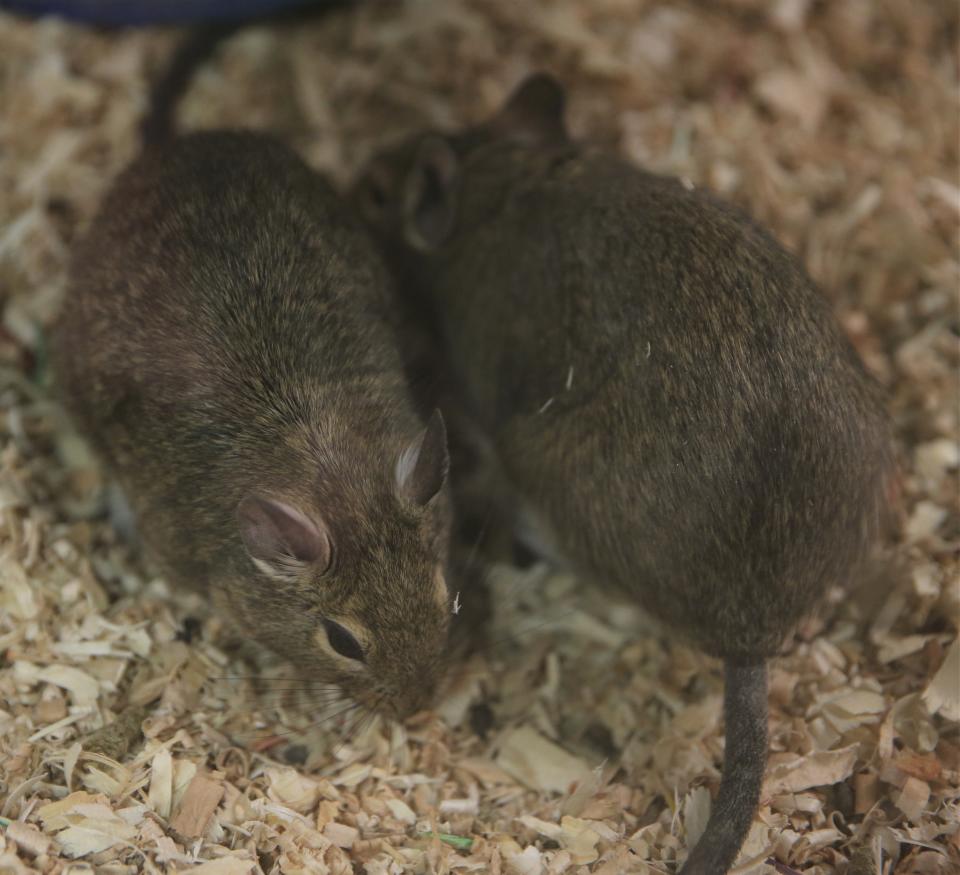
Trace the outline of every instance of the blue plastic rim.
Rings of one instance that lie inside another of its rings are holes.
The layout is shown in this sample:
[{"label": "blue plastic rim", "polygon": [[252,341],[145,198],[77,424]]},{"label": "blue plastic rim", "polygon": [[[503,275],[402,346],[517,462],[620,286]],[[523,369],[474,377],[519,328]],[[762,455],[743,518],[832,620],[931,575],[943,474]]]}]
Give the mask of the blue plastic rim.
[{"label": "blue plastic rim", "polygon": [[32,16],[55,15],[71,20],[110,26],[131,26],[155,24],[174,24],[216,21],[244,20],[273,14],[294,8],[308,6],[305,0],[219,0],[0,0],[0,8]]}]

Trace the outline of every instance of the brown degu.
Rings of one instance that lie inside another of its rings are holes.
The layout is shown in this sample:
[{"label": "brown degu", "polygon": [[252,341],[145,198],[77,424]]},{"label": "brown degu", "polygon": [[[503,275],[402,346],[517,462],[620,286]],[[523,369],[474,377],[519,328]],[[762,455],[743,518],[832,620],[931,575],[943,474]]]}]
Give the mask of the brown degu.
[{"label": "brown degu", "polygon": [[891,457],[887,420],[876,389],[819,293],[797,260],[738,209],[674,178],[650,174],[611,154],[572,142],[564,128],[562,88],[542,74],[525,81],[490,122],[458,135],[427,134],[373,160],[353,194],[413,300],[432,321],[471,421],[491,442],[520,509],[518,525],[543,552],[636,595],[647,609],[725,664],[726,755],[722,783],[706,830],[681,872],[725,873],[736,857],[757,808],[767,751],[767,661],[828,586],[845,582],[868,552],[881,524]]},{"label": "brown degu", "polygon": [[[336,685],[359,703],[400,718],[428,704],[442,669],[451,607],[445,577],[449,521],[445,427],[438,411],[425,423],[417,413],[402,370],[389,278],[367,233],[324,180],[282,143],[264,134],[221,131],[169,137],[170,120],[153,117],[144,128],[158,135],[113,185],[75,254],[55,347],[57,378],[67,407],[126,495],[135,514],[139,538],[171,581],[206,592],[235,631],[289,659],[310,682]],[[178,69],[158,91],[163,113],[170,110],[184,70]]]}]

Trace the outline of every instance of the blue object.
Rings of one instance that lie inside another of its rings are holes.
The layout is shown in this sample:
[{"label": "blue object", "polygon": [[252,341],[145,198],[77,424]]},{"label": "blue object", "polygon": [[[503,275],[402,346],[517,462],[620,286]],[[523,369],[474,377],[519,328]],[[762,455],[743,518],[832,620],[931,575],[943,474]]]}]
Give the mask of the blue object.
[{"label": "blue object", "polygon": [[304,0],[0,0],[0,8],[34,16],[55,15],[68,19],[101,25],[120,26],[193,23],[209,21],[236,21],[265,16],[308,5]]}]

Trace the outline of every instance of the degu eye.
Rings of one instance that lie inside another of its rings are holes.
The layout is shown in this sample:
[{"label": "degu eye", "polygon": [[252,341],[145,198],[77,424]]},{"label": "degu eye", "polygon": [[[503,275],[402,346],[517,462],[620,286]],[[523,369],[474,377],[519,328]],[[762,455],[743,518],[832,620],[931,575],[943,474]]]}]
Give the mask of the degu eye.
[{"label": "degu eye", "polygon": [[334,651],[346,658],[365,663],[364,651],[354,635],[341,625],[329,619],[324,619],[323,623],[330,645]]}]

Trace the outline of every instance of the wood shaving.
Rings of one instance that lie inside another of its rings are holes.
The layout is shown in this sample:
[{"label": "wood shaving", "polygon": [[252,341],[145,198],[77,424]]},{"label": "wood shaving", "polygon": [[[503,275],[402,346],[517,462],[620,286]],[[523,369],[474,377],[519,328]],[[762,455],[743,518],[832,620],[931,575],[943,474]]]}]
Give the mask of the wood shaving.
[{"label": "wood shaving", "polygon": [[194,839],[202,836],[213,814],[225,793],[224,787],[220,782],[209,778],[202,774],[196,774],[188,786],[170,822],[171,829],[186,839]]},{"label": "wood shaving", "polygon": [[506,772],[532,789],[548,792],[565,793],[574,789],[579,782],[587,778],[592,769],[585,761],[568,753],[556,744],[552,743],[530,727],[521,727],[510,731],[501,741],[500,749],[495,761]]},{"label": "wood shaving", "polygon": [[[705,822],[719,782],[723,750],[721,669],[628,604],[544,569],[497,569],[490,649],[452,676],[449,697],[408,726],[332,716],[287,682],[291,669],[238,644],[202,600],[169,591],[109,524],[103,473],[55,404],[48,367],[49,328],[63,294],[70,250],[112,178],[132,156],[149,85],[183,32],[158,29],[115,32],[0,14],[0,725],[0,872],[20,874],[181,872],[199,875],[466,873],[529,875],[674,872]],[[354,10],[299,24],[253,26],[237,34],[196,78],[180,113],[185,127],[249,126],[275,131],[342,187],[377,149],[427,125],[454,127],[486,118],[524,74],[546,67],[568,84],[571,130],[647,166],[717,190],[750,211],[802,257],[887,396],[898,439],[903,536],[861,581],[842,581],[771,665],[771,756],[763,798],[737,870],[761,873],[945,873],[960,870],[960,501],[960,383],[957,8],[955,2],[760,0],[443,0],[366,0]]]}]

